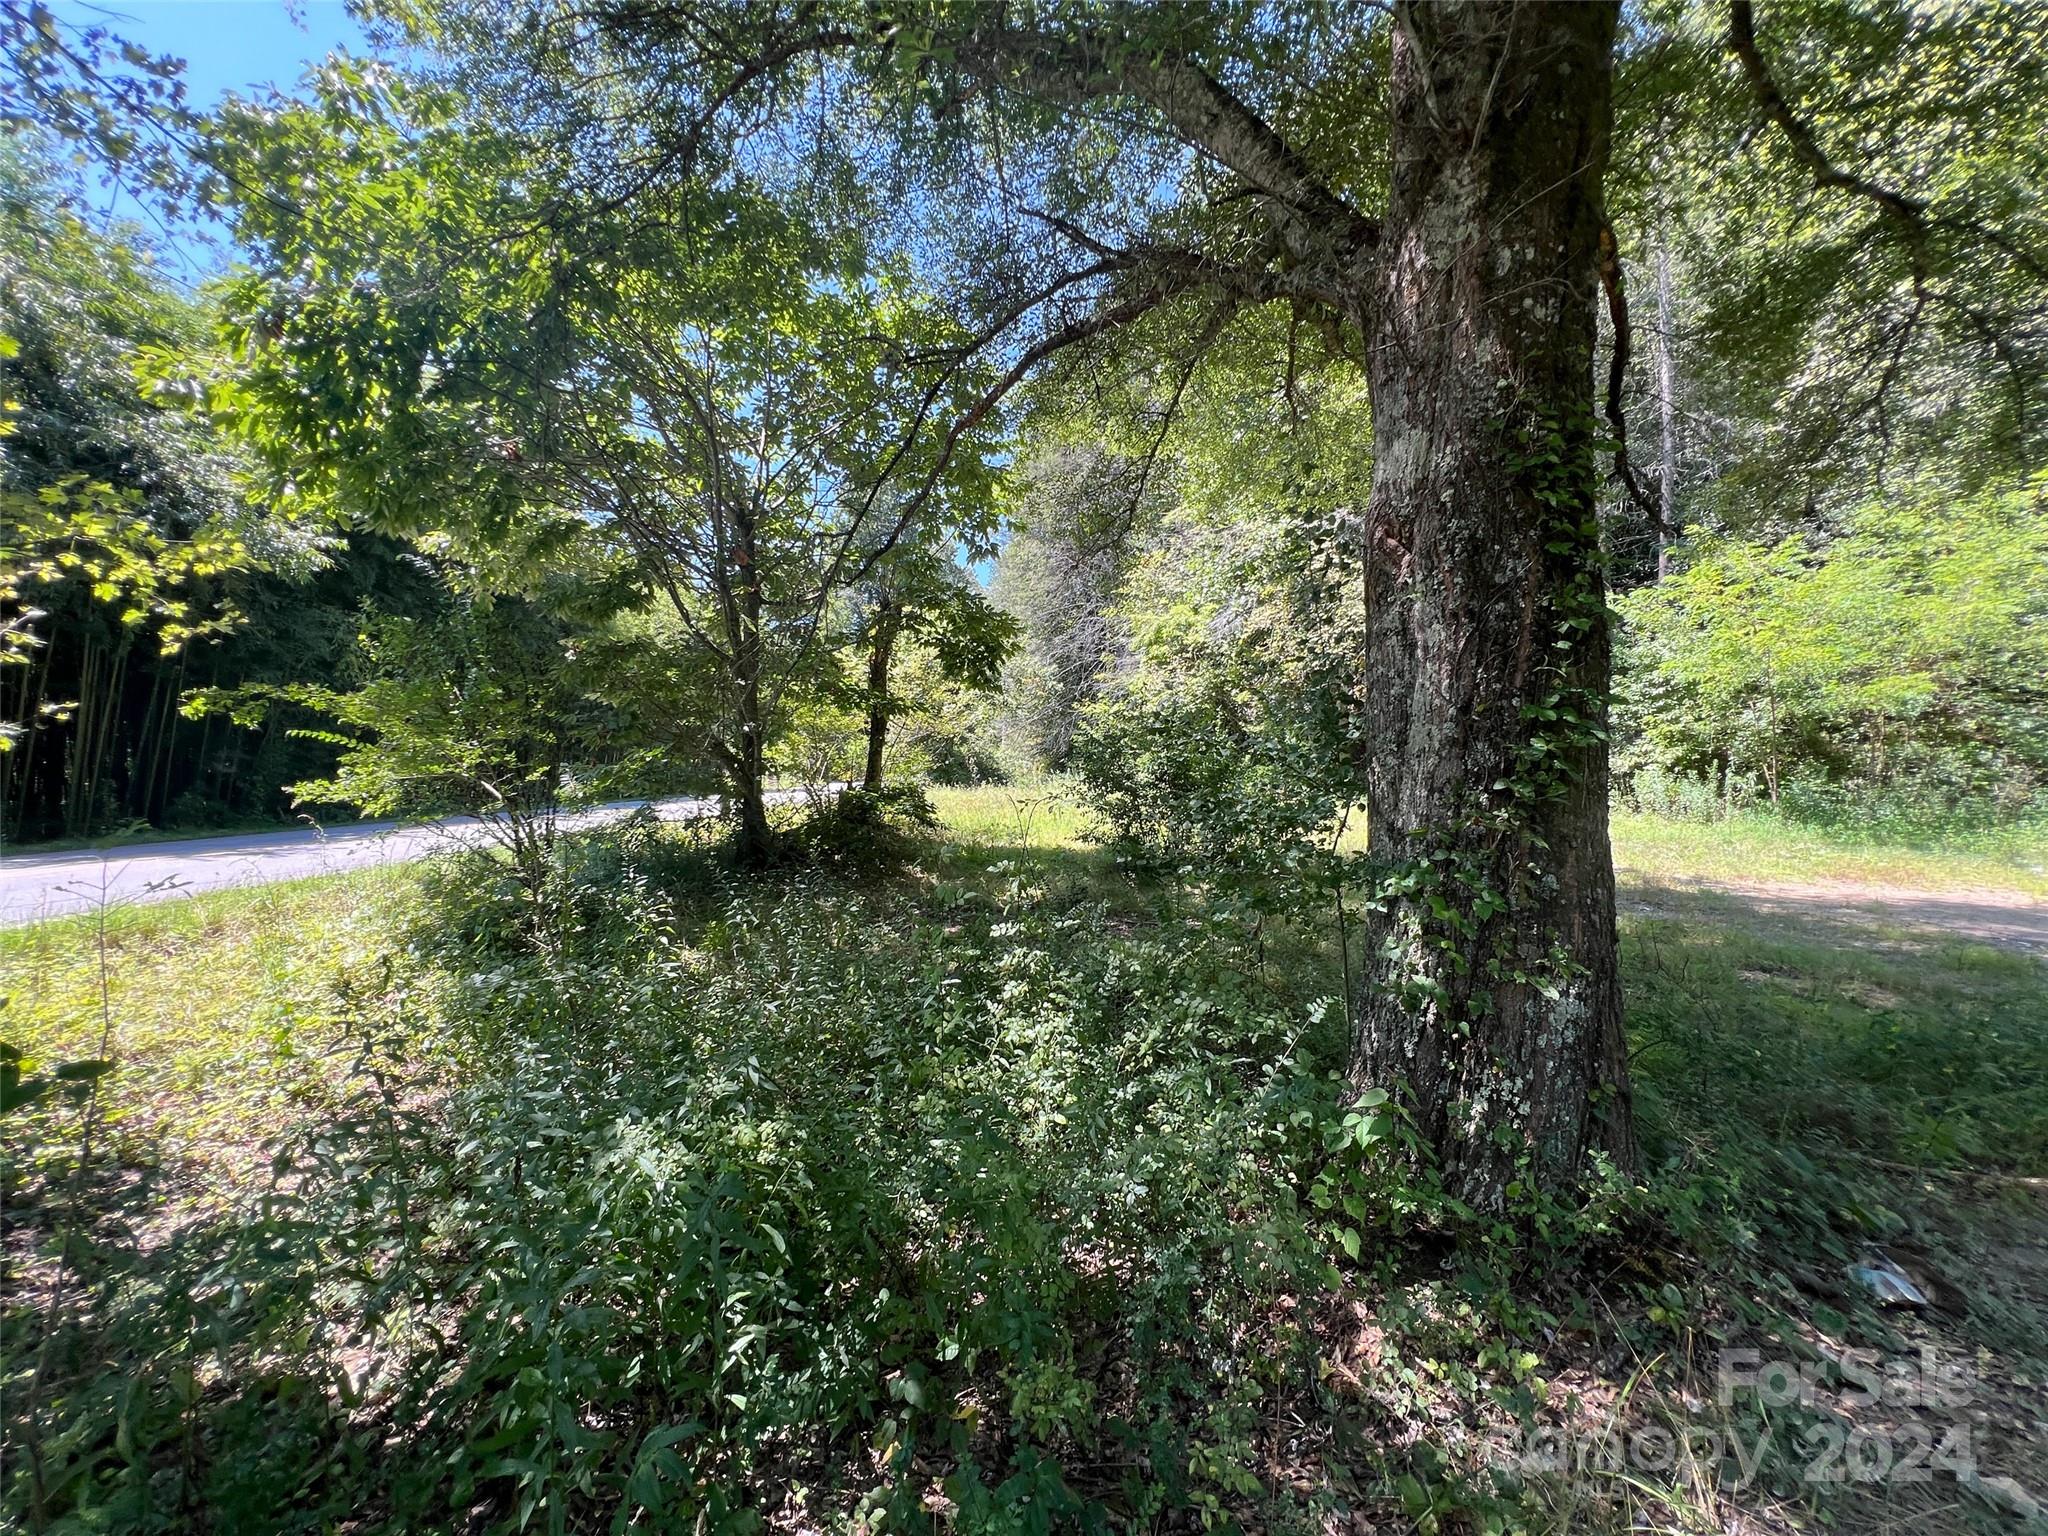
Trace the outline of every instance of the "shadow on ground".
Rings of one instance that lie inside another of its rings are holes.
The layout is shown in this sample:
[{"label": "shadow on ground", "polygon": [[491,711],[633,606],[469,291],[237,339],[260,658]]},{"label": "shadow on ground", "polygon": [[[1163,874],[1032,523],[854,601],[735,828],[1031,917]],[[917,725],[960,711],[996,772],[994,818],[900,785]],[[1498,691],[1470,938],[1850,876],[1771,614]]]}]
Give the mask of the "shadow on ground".
[{"label": "shadow on ground", "polygon": [[2010,893],[1930,892],[1846,884],[1770,884],[1738,885],[1636,878],[1623,874],[1618,895],[1623,915],[1702,921],[1746,923],[1764,932],[1793,924],[1828,942],[1859,946],[1912,946],[1947,941],[1986,944],[2048,957],[2048,904],[2029,902]]}]

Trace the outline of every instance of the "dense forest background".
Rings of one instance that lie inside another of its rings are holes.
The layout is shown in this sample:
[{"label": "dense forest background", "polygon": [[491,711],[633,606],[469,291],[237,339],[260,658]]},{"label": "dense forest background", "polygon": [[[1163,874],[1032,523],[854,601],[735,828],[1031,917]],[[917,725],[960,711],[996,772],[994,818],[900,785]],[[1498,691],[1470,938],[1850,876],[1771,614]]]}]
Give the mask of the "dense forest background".
[{"label": "dense forest background", "polygon": [[[2048,762],[2047,538],[2019,350],[2040,345],[2039,310],[1980,347],[1907,314],[1846,336],[1821,303],[1803,312],[1767,267],[1790,244],[1808,271],[1877,259],[1785,212],[1779,229],[1728,228],[1731,170],[1702,152],[1640,189],[1648,236],[1616,269],[1637,307],[1630,349],[1617,360],[1608,326],[1600,372],[1636,433],[1631,481],[1611,484],[1601,512],[1620,626],[1615,752],[1617,794],[1641,808],[1694,817],[1758,808],[1797,818],[1931,827],[2037,816]],[[16,134],[4,165],[5,486],[11,508],[102,499],[113,521],[107,542],[69,559],[35,547],[32,519],[10,518],[8,750],[0,759],[6,837],[16,841],[286,820],[295,785],[326,779],[337,758],[317,710],[286,702],[247,722],[183,707],[201,693],[358,680],[371,616],[429,617],[447,605],[447,552],[271,499],[244,438],[164,376],[218,365],[232,285],[189,290],[162,270],[141,227],[91,216],[80,174],[46,142]],[[1142,358],[1079,391],[1057,376],[1035,387],[986,548],[944,555],[963,594],[988,582],[1015,655],[950,670],[913,632],[893,681],[909,769],[950,784],[1079,772],[1125,832],[1176,822],[1175,802],[1205,805],[1217,838],[1256,837],[1272,816],[1304,828],[1346,801],[1343,694],[1367,682],[1319,675],[1357,643],[1362,614],[1355,526],[1371,464],[1346,449],[1370,428],[1361,386],[1334,372],[1268,385],[1271,358],[1309,345],[1287,322],[1233,315],[1184,372]],[[679,696],[650,730],[645,679],[586,679],[614,716],[589,782],[621,795],[707,786],[718,774],[713,728]],[[846,652],[769,751],[774,775],[793,782],[863,776],[869,593],[841,627]],[[140,592],[108,561],[139,539],[186,547],[204,531],[222,543],[201,568]],[[598,625],[557,603],[559,621],[604,645],[651,619],[617,610]]]},{"label": "dense forest background", "polygon": [[[86,837],[133,825],[195,829],[286,815],[284,786],[332,767],[333,748],[293,737],[283,712],[258,730],[189,718],[180,706],[195,689],[336,676],[346,669],[365,610],[416,611],[432,601],[431,571],[419,555],[374,534],[316,531],[263,515],[239,480],[235,446],[200,418],[149,393],[136,371],[146,349],[197,350],[209,345],[209,309],[159,268],[138,227],[88,221],[75,168],[60,168],[48,145],[17,134],[0,167],[0,266],[8,414],[5,469],[9,665],[1,676],[9,738],[0,768],[8,840]],[[140,566],[148,553],[208,539],[215,543],[202,562],[154,575]],[[81,506],[98,514],[52,543],[33,512]]]}]

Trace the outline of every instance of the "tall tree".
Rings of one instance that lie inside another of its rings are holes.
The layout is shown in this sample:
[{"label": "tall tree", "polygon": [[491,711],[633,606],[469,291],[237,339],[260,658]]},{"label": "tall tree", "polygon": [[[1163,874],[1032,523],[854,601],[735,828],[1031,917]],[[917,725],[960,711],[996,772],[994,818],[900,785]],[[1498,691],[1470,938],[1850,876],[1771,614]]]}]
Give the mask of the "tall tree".
[{"label": "tall tree", "polygon": [[[935,529],[975,530],[991,516],[985,428],[968,419],[965,378],[928,379],[914,359],[951,348],[955,333],[896,267],[873,261],[851,220],[821,220],[751,182],[663,187],[623,205],[581,198],[560,164],[575,146],[539,135],[524,141],[482,129],[451,95],[338,61],[318,81],[322,105],[232,109],[218,130],[215,158],[250,195],[236,202],[241,231],[257,258],[229,295],[242,359],[214,397],[251,434],[281,485],[331,498],[342,514],[381,527],[455,537],[514,585],[565,559],[611,560],[634,601],[664,606],[716,678],[720,701],[702,743],[730,784],[741,859],[761,860],[770,842],[765,793],[774,736],[796,689],[833,664],[840,608],[860,581]],[[934,412],[955,424],[942,439],[914,429]]]},{"label": "tall tree", "polygon": [[[1595,504],[1591,305],[1601,275],[1620,339],[1628,326],[1606,196],[1619,7],[1488,0],[1369,8],[1232,2],[1156,8],[1057,0],[1022,6],[751,0],[704,6],[659,0],[389,1],[496,122],[563,148],[521,229],[653,212],[692,189],[751,185],[855,226],[957,304],[953,335],[898,356],[922,384],[882,465],[934,488],[1012,389],[1059,355],[1125,335],[1160,353],[1209,347],[1237,310],[1280,304],[1369,377],[1374,466],[1362,538],[1371,606],[1362,762],[1379,877],[1352,1070],[1356,1084],[1402,1086],[1458,1191],[1491,1207],[1521,1168],[1543,1183],[1572,1179],[1593,1151],[1632,1156],[1606,829],[1608,634]],[[1999,441],[2023,443],[2039,370],[2020,293],[2041,262],[2033,225],[2000,223],[2041,168],[2006,137],[1992,177],[1943,137],[1935,91],[1879,175],[1817,115],[1747,0],[1643,20],[1628,53],[1651,101],[1701,102],[1704,124],[1736,123],[1758,205],[1791,180],[1867,216],[1848,255],[1807,239],[1796,308],[1809,323],[1839,297],[1843,323],[1804,331],[1838,356],[1873,335],[1881,404],[1925,337],[1974,341],[2009,376],[2011,405],[1986,419]],[[1995,88],[1970,92],[1965,116],[1980,128],[2040,71],[2040,46],[2008,26],[1987,34]],[[1818,9],[1789,7],[1799,67],[1840,31]],[[1922,31],[1881,22],[1849,29],[1866,52],[1912,55]],[[403,402],[440,361],[414,353],[394,379]],[[1898,171],[1939,165],[1926,196],[1903,189]],[[1969,28],[1948,24],[1934,41],[1951,54]],[[383,398],[353,420],[387,431]],[[911,517],[931,492],[906,489]]]},{"label": "tall tree", "polygon": [[1359,1004],[1352,1073],[1361,1085],[1407,1079],[1423,1127],[1447,1161],[1455,1186],[1492,1203],[1520,1161],[1552,1174],[1578,1169],[1593,1148],[1633,1161],[1607,822],[1606,695],[1610,664],[1598,536],[1591,382],[1602,183],[1608,158],[1614,10],[1592,5],[1419,7],[1403,13],[1392,54],[1392,186],[1383,232],[1371,363],[1375,472],[1368,522],[1368,818],[1375,858],[1387,864],[1373,925],[1373,976]]},{"label": "tall tree", "polygon": [[[872,240],[895,243],[961,307],[960,341],[919,360],[966,397],[953,421],[914,419],[935,442],[926,473],[943,473],[956,438],[1050,359],[1117,334],[1199,352],[1237,309],[1279,304],[1367,371],[1374,484],[1361,528],[1370,602],[1363,767],[1379,879],[1351,1073],[1360,1087],[1401,1085],[1457,1190],[1493,1206],[1519,1168],[1545,1183],[1569,1180],[1596,1151],[1632,1156],[1606,825],[1608,634],[1596,507],[1592,307],[1602,262],[1618,6],[1481,1],[1375,9],[1310,5],[914,4],[529,0],[511,19],[499,5],[411,4],[433,39],[466,51],[457,73],[511,122],[575,137],[584,195],[612,208],[646,204],[663,187],[753,179],[791,190],[877,181],[898,195],[864,210]],[[2001,204],[1963,198],[1956,211],[1850,167],[1787,90],[1747,3],[1684,11],[1677,41],[1642,36],[1633,51],[1678,62],[1652,88],[1697,94],[1744,121],[1764,191],[1785,170],[1868,213],[1867,269],[1848,297],[1891,305],[1886,272],[1908,282],[1904,351],[1937,313],[2028,367],[2004,336],[2014,307],[1982,304],[1954,276],[2005,250],[2008,278],[2034,259],[1995,223]],[[1826,296],[1828,265],[1815,262],[1801,291]],[[1942,153],[1925,137],[1907,158]]]}]

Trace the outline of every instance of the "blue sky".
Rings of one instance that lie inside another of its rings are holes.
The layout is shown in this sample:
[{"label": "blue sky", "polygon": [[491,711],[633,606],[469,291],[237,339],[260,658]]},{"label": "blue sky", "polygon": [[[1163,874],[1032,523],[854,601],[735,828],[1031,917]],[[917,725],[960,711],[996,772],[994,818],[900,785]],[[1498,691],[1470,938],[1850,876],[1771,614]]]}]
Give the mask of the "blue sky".
[{"label": "blue sky", "polygon": [[[338,48],[368,52],[362,33],[340,0],[113,0],[97,5],[77,0],[47,0],[59,20],[72,27],[102,26],[155,54],[168,54],[186,61],[185,82],[192,106],[209,109],[227,92],[244,92],[272,85],[292,89],[308,65]],[[224,256],[217,229],[209,232],[190,226],[167,228],[123,192],[114,191],[102,211],[117,217],[137,220],[147,230],[166,271],[193,283],[218,270]]]},{"label": "blue sky", "polygon": [[197,0],[114,0],[104,5],[89,5],[77,0],[50,0],[51,8],[64,22],[78,26],[103,25],[153,52],[171,54],[187,61],[186,81],[194,106],[208,107],[226,91],[271,84],[290,87],[307,64],[344,45],[363,52],[362,34],[339,0]]}]

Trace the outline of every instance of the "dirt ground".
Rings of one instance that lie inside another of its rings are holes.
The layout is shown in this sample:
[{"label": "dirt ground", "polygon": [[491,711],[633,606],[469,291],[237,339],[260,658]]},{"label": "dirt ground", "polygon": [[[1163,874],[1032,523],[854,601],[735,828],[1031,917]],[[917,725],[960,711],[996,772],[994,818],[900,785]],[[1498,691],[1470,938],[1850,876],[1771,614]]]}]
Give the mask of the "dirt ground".
[{"label": "dirt ground", "polygon": [[1947,938],[2017,950],[2048,958],[2048,905],[2012,891],[1922,891],[1898,887],[1831,882],[1805,884],[1712,882],[1692,879],[1647,880],[1624,873],[1620,880],[1619,900],[1622,912],[1651,917],[1698,917],[1704,907],[1723,920],[1748,921],[1765,928],[1791,918],[1847,944],[1863,944],[1879,938]]}]

